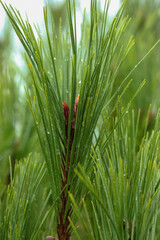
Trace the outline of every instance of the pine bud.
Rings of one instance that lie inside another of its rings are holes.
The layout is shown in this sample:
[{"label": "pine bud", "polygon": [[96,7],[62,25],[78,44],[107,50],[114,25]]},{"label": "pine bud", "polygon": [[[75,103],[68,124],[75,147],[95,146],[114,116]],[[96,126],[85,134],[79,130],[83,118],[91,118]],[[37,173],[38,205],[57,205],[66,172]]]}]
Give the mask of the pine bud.
[{"label": "pine bud", "polygon": [[65,124],[68,125],[69,117],[69,108],[68,104],[64,101],[62,104],[63,106],[63,110],[65,118]]},{"label": "pine bud", "polygon": [[[67,127],[68,126],[69,116],[69,106],[68,105],[65,101],[62,103],[63,109],[65,119],[65,123]],[[78,105],[79,100],[79,96],[78,95],[75,101],[74,110],[74,111],[72,123],[72,129],[76,128],[75,127],[76,117]]]},{"label": "pine bud", "polygon": [[76,117],[78,105],[79,100],[79,96],[78,95],[75,101],[74,109],[74,113],[72,123],[72,127],[74,130],[75,127]]}]

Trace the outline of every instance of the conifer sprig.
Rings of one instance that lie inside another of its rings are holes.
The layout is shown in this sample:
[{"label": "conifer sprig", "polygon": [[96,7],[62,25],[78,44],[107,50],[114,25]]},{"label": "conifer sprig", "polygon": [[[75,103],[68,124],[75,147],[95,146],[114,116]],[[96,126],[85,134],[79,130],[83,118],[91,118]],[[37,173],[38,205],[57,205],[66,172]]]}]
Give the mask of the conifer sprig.
[{"label": "conifer sprig", "polygon": [[[91,0],[90,19],[89,31],[85,26],[85,15],[83,18],[81,40],[79,46],[77,42],[76,23],[76,8],[75,1],[67,0],[66,4],[68,20],[66,31],[63,36],[60,29],[58,35],[54,30],[53,18],[49,13],[48,7],[44,7],[44,13],[45,33],[41,33],[36,27],[37,34],[30,24],[28,18],[25,22],[18,11],[0,1],[8,16],[13,27],[25,50],[27,62],[32,76],[35,96],[33,101],[28,89],[26,88],[27,101],[31,110],[39,138],[49,176],[55,215],[55,223],[59,240],[70,240],[71,232],[72,214],[73,211],[70,199],[68,195],[68,191],[72,194],[77,202],[80,203],[85,192],[83,186],[74,170],[80,163],[86,174],[94,176],[92,168],[95,163],[92,158],[91,154],[96,126],[103,111],[113,99],[122,89],[132,71],[127,76],[119,87],[112,93],[115,78],[121,65],[134,44],[134,40],[132,36],[127,43],[126,48],[120,47],[119,53],[117,61],[115,61],[115,53],[119,48],[120,40],[124,32],[130,21],[129,17],[122,17],[127,0],[124,0],[116,16],[109,27],[107,24],[109,1],[106,0],[104,10],[100,19],[99,14],[97,0]],[[118,231],[115,226],[113,231],[119,236]],[[99,145],[100,139],[94,138],[99,142],[95,146]],[[110,221],[114,222],[114,218],[110,217]],[[122,119],[122,113],[119,119]],[[106,144],[102,146],[105,148]]]},{"label": "conifer sprig", "polygon": [[[74,213],[80,220],[88,238],[89,239],[128,239],[143,240],[144,238],[151,239],[155,239],[155,235],[157,216],[159,207],[160,193],[160,176],[158,155],[159,155],[158,147],[160,134],[159,129],[159,112],[158,114],[154,130],[150,135],[147,133],[142,139],[139,149],[137,149],[138,128],[141,127],[139,119],[139,114],[136,119],[134,111],[130,111],[123,119],[116,130],[108,144],[105,157],[103,159],[99,149],[93,152],[93,158],[95,162],[94,177],[94,181],[88,177],[81,165],[75,171],[85,186],[86,186],[89,193],[86,197],[91,203],[92,217],[88,218],[88,210],[85,202],[85,198],[83,200],[83,207],[84,211],[80,210],[72,194],[69,194],[73,204]],[[78,240],[80,236],[76,228],[73,226],[73,227]],[[71,218],[70,220],[72,225],[74,225]],[[148,119],[146,119],[146,124],[148,123]]]}]

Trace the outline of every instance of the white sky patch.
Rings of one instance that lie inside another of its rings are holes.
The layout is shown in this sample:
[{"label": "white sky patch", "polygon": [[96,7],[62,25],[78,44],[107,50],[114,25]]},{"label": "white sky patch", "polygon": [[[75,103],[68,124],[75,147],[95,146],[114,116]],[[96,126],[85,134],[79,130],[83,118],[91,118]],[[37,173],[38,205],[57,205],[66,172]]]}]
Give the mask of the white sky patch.
[{"label": "white sky patch", "polygon": [[15,63],[20,67],[20,68],[24,66],[24,58],[22,58],[22,53],[16,54],[18,53],[14,53],[13,55]]},{"label": "white sky patch", "polygon": [[[40,24],[43,20],[43,8],[44,2],[47,2],[47,0],[5,0],[4,2],[7,4],[11,4],[11,5],[19,10],[23,19],[26,19],[26,13],[28,17],[31,24],[35,23],[36,25],[37,23]],[[120,6],[120,0],[111,0],[110,6],[109,9],[109,14],[110,16],[114,16],[118,10]],[[88,15],[90,11],[90,4],[91,0],[80,0],[79,3],[81,11],[80,10],[81,14],[85,8]],[[1,30],[4,24],[5,14],[5,13],[1,5],[0,6],[0,28]],[[56,0],[56,3],[59,4],[64,2],[64,0]],[[101,6],[104,6],[105,0],[100,0]]]},{"label": "white sky patch", "polygon": [[[43,8],[44,2],[47,2],[47,0],[4,0],[4,1],[7,5],[10,4],[15,8],[18,9],[23,19],[25,20],[27,14],[30,23],[33,27],[33,24],[41,26],[43,21]],[[82,18],[82,14],[85,8],[86,10],[86,14],[89,15],[90,11],[90,4],[91,0],[80,0],[79,3],[80,8],[78,8],[76,13],[77,29],[77,37],[78,43],[80,40],[81,28]],[[120,6],[120,0],[111,0],[110,6],[109,9],[109,14],[111,17],[115,16],[115,15],[118,10]],[[4,25],[5,19],[5,13],[1,5],[0,6],[0,33],[2,30]],[[15,56],[15,62],[19,65],[23,64],[22,63],[21,59],[19,56]],[[15,42],[17,47],[21,46],[21,45],[16,35],[15,36]],[[102,10],[105,2],[105,0],[100,0]],[[56,0],[56,4],[57,2],[59,4],[64,2],[64,0]],[[34,31],[35,35],[36,35],[36,31]],[[52,3],[52,0],[48,0],[51,1]],[[34,26],[33,29],[34,30]]]},{"label": "white sky patch", "polygon": [[[115,16],[117,12],[120,7],[120,0],[111,0],[109,8],[109,14],[111,17]],[[101,0],[101,6],[104,6],[105,2],[105,0]]]},{"label": "white sky patch", "polygon": [[[117,12],[120,6],[120,0],[111,0],[109,8],[109,14],[110,16],[114,16]],[[85,10],[86,8],[86,13],[89,14],[90,10],[90,4],[91,0],[81,0],[80,3],[80,7],[83,13],[84,8]],[[106,0],[100,0],[100,2],[102,10],[103,10],[103,6],[104,6]]]},{"label": "white sky patch", "polygon": [[[80,39],[81,31],[82,15],[85,8],[86,14],[87,15],[91,14],[90,13],[90,4],[91,0],[81,0],[79,4],[80,5],[80,9],[77,10],[76,14],[77,30],[77,40],[79,43]],[[114,17],[116,14],[120,6],[120,0],[111,0],[109,7],[109,8],[108,12],[110,17]],[[106,0],[100,0],[100,3],[102,11],[103,11],[105,3]]]},{"label": "white sky patch", "polygon": [[4,25],[5,19],[5,13],[1,5],[0,6],[0,31],[1,31]]},{"label": "white sky patch", "polygon": [[[44,3],[43,0],[4,0],[4,1],[8,6],[10,3],[13,7],[19,11],[21,15],[24,20],[25,20],[27,16],[31,25],[32,25],[35,36],[37,36],[36,30],[35,29],[33,25],[41,25],[43,21],[43,7]],[[15,63],[20,67],[22,67],[23,63],[22,56],[21,58],[21,54],[18,49],[17,51],[17,46],[18,48],[20,47],[21,49],[22,46],[16,34],[14,34],[14,40],[16,47],[14,50],[17,52],[14,54]],[[4,10],[0,4],[0,34],[4,26],[6,15]]]},{"label": "white sky patch", "polygon": [[[43,0],[6,0],[4,1],[7,5],[10,4],[15,8],[20,11],[20,13],[23,19],[26,19],[26,13],[29,19],[31,24],[36,23],[40,23],[42,21],[43,17]],[[0,15],[1,17],[1,12]]]}]

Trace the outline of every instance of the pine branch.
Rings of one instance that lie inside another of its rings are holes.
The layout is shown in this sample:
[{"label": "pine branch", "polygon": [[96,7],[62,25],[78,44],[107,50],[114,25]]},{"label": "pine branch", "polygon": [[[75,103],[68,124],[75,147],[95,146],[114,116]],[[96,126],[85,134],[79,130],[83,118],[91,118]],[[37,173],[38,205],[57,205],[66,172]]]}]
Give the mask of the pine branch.
[{"label": "pine branch", "polygon": [[[24,21],[19,13],[11,6],[1,3],[7,14],[13,27],[23,46],[27,54],[26,58],[33,81],[35,96],[33,101],[28,89],[26,89],[27,100],[32,113],[47,169],[52,193],[52,197],[55,220],[54,222],[59,240],[69,240],[71,236],[71,229],[73,213],[72,205],[68,193],[69,190],[79,204],[85,193],[84,186],[80,181],[74,170],[78,166],[82,166],[84,173],[97,179],[93,172],[93,166],[95,163],[92,150],[94,146],[98,146],[101,139],[94,138],[99,119],[101,118],[103,110],[107,108],[113,99],[120,93],[121,98],[129,85],[127,81],[132,72],[142,62],[140,61],[124,79],[118,88],[112,93],[114,82],[119,68],[134,44],[134,39],[130,37],[126,49],[121,48],[115,68],[112,67],[115,61],[115,54],[119,46],[120,40],[130,20],[128,17],[122,18],[127,0],[124,0],[116,16],[109,27],[107,27],[107,18],[109,3],[106,2],[102,20],[98,16],[97,0],[91,2],[90,20],[89,33],[85,24],[85,16],[83,21],[84,32],[81,39],[81,48],[77,48],[76,21],[76,10],[75,1],[66,0],[66,5],[68,16],[68,27],[64,39],[60,33],[58,40],[55,36],[56,34],[52,28],[53,24],[53,20],[48,13],[48,8],[44,6],[44,18],[46,34],[44,40],[38,31],[38,37],[35,36],[34,31],[28,20]],[[111,214],[103,205],[103,201],[101,200],[101,206],[112,224],[114,236],[119,237],[120,235],[115,222],[116,218],[112,208]],[[121,112],[119,119],[115,124],[119,126],[126,112]],[[108,135],[102,146],[102,153],[108,144]],[[97,194],[91,186],[87,185],[92,193],[97,197]],[[114,135],[115,126],[110,134],[110,136]],[[79,64],[79,58],[83,58],[83,62]],[[127,111],[132,103],[131,102],[127,106]],[[110,208],[113,202],[109,199]],[[139,88],[133,97],[133,99],[139,91]],[[94,237],[89,234],[91,239]],[[140,87],[144,85],[143,81]]]}]

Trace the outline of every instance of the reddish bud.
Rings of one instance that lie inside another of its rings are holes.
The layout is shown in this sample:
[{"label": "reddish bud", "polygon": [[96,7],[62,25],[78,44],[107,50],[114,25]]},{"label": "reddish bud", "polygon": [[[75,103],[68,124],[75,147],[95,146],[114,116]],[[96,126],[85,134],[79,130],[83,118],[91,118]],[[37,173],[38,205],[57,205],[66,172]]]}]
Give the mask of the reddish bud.
[{"label": "reddish bud", "polygon": [[133,224],[133,220],[130,227],[129,235],[130,233],[131,235]]},{"label": "reddish bud", "polygon": [[75,101],[74,110],[74,115],[76,116],[78,105],[79,100],[79,96],[78,95]]},{"label": "reddish bud", "polygon": [[75,127],[76,117],[78,105],[79,100],[79,96],[78,95],[75,101],[74,109],[74,113],[72,123],[72,127],[74,130]]},{"label": "reddish bud", "polygon": [[62,103],[63,107],[63,111],[64,113],[66,126],[68,124],[69,116],[69,109],[68,105],[65,101]]},{"label": "reddish bud", "polygon": [[149,114],[149,117],[148,122],[151,123],[154,117],[154,112],[151,110]]},{"label": "reddish bud", "polygon": [[[132,232],[133,224],[133,220],[130,227],[129,234],[133,233]],[[125,231],[125,220],[123,220],[123,228]],[[130,239],[130,238],[129,237],[129,239]]]},{"label": "reddish bud", "polygon": [[123,228],[125,231],[125,220],[123,220]]},{"label": "reddish bud", "polygon": [[[64,101],[62,104],[63,106],[63,110],[65,118],[65,122],[66,126],[68,125],[69,117],[69,108],[68,104]],[[72,123],[72,129],[76,128],[75,127],[76,117],[78,105],[79,100],[79,96],[78,95],[75,101],[74,109],[74,113]]]}]

